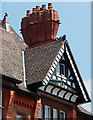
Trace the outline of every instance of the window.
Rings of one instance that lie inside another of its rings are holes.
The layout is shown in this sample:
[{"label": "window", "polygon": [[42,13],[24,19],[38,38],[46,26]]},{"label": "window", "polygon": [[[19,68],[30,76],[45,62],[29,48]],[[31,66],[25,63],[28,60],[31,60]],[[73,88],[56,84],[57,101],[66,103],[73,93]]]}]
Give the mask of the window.
[{"label": "window", "polygon": [[60,67],[59,63],[58,63],[54,71],[53,75],[57,76],[55,75],[60,74]]},{"label": "window", "polygon": [[61,74],[65,75],[65,66],[66,65],[62,64],[60,66],[60,74],[63,75]]},{"label": "window", "polygon": [[61,111],[60,112],[60,120],[65,120],[65,112]]},{"label": "window", "polygon": [[22,116],[20,115],[16,115],[17,120],[22,120]]},{"label": "window", "polygon": [[45,118],[49,119],[51,115],[50,114],[50,107],[46,105],[45,106]]},{"label": "window", "polygon": [[56,74],[59,74],[60,72],[60,66],[58,62],[56,69]]},{"label": "window", "polygon": [[57,120],[58,118],[58,113],[57,109],[53,109],[53,118],[55,118]]},{"label": "window", "polygon": [[[2,91],[0,91],[0,105],[2,108]],[[0,120],[2,119],[2,109],[0,109]]]},{"label": "window", "polygon": [[39,118],[43,118],[43,115],[42,104],[40,106]]},{"label": "window", "polygon": [[2,91],[0,91],[0,106],[2,106]]}]

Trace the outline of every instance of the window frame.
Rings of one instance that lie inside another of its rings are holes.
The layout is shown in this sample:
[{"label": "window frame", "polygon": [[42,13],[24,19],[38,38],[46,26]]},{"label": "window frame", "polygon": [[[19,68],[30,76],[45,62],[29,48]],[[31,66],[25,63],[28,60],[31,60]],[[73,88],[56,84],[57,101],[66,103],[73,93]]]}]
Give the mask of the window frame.
[{"label": "window frame", "polygon": [[1,99],[0,106],[1,108],[2,106],[2,91],[0,90]]},{"label": "window frame", "polygon": [[54,108],[53,107],[53,111],[56,110],[57,114],[57,118],[54,117],[54,111],[53,114],[53,119],[58,119],[58,109]]},{"label": "window frame", "polygon": [[[50,119],[51,119],[51,110],[50,106],[46,105],[45,106],[45,117],[44,115],[45,119]],[[46,117],[46,106],[48,108],[50,113],[49,113],[47,118]]]},{"label": "window frame", "polygon": [[[16,117],[17,120],[22,120],[23,118],[23,116],[19,114],[17,114]],[[22,118],[17,118],[18,116]]]},{"label": "window frame", "polygon": [[61,111],[59,112],[64,114],[64,118],[61,118],[60,116],[60,120],[63,120],[61,119],[65,120],[65,112],[61,110],[59,110]]}]

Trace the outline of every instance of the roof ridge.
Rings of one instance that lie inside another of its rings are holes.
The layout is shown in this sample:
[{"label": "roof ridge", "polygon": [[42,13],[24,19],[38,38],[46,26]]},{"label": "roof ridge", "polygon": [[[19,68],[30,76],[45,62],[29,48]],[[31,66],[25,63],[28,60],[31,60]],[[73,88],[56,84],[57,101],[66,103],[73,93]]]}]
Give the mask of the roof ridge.
[{"label": "roof ridge", "polygon": [[52,41],[48,42],[44,43],[46,44],[42,44],[38,46],[37,46],[30,48],[32,47],[30,47],[25,48],[31,50],[35,49],[40,48],[46,45],[55,43],[56,42],[61,42],[66,41],[61,39],[61,38],[58,39],[56,41],[56,39]]}]

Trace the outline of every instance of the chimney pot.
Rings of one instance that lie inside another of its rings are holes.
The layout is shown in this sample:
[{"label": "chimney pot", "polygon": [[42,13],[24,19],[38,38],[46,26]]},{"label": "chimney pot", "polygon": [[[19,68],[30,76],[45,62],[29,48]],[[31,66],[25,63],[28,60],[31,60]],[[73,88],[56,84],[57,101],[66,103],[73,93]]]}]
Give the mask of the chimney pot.
[{"label": "chimney pot", "polygon": [[48,9],[52,9],[52,3],[48,3]]},{"label": "chimney pot", "polygon": [[42,5],[42,10],[46,10],[46,5]]},{"label": "chimney pot", "polygon": [[36,8],[33,8],[33,12],[37,11],[36,10]]},{"label": "chimney pot", "polygon": [[36,6],[36,8],[39,12],[40,9],[40,6]]},{"label": "chimney pot", "polygon": [[31,11],[29,10],[27,10],[27,14],[26,14],[28,17],[31,13]]}]

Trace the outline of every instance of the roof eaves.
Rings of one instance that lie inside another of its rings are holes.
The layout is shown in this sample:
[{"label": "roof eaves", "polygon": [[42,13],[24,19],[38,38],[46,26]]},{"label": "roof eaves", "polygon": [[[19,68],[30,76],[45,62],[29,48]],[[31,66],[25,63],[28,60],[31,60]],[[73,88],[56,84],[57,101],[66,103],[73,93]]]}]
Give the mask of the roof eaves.
[{"label": "roof eaves", "polygon": [[15,79],[5,75],[1,74],[0,73],[0,78],[8,80],[11,82],[17,83],[18,84],[22,83],[22,81]]},{"label": "roof eaves", "polygon": [[12,90],[16,92],[17,92],[30,96],[34,98],[39,99],[42,97],[37,94],[38,93],[27,91],[23,90],[17,87],[13,87],[3,84],[2,83],[2,87]]}]

